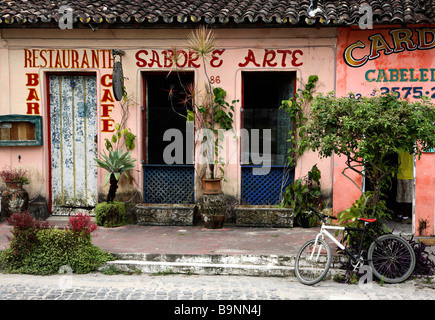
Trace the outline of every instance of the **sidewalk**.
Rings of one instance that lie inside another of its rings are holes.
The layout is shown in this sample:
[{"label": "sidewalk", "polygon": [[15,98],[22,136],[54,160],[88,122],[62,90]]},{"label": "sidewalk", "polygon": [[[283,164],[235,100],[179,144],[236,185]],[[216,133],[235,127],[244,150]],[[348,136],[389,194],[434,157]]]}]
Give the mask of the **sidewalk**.
[{"label": "sidewalk", "polygon": [[[233,254],[254,255],[275,255],[294,256],[304,242],[312,238],[319,232],[319,228],[257,228],[237,227],[233,225],[226,225],[221,229],[206,229],[200,225],[194,226],[147,226],[128,225],[111,229],[100,227],[92,234],[93,243],[106,251],[113,253],[183,254],[222,254],[229,255]],[[0,222],[0,250],[8,247],[8,238],[11,234],[11,227],[5,222]],[[61,226],[68,224],[68,218],[51,216],[49,220],[51,224]],[[396,232],[410,233],[410,226],[393,223],[389,226]]]},{"label": "sidewalk", "polygon": [[[117,256],[117,260],[108,262],[108,266],[124,271],[133,272],[140,270],[144,273],[152,274],[167,273],[214,275],[290,276],[294,276],[294,259],[299,249],[306,241],[315,237],[320,228],[256,228],[238,227],[227,223],[222,229],[206,229],[202,225],[188,226],[141,226],[129,224],[121,227],[113,228],[99,227],[92,235],[92,242],[100,248]],[[3,221],[0,225],[0,250],[8,248],[12,227]],[[392,222],[388,225],[394,232],[410,235],[411,226]],[[64,226],[68,224],[68,216],[52,216],[48,220],[53,226]],[[340,269],[331,269],[330,274],[331,278]],[[335,253],[335,248],[331,245],[331,251]],[[430,247],[430,251],[434,252],[434,247]],[[341,263],[337,260],[337,268]]]},{"label": "sidewalk", "polygon": [[[109,228],[99,227],[92,235],[93,243],[106,251],[113,253],[138,253],[161,254],[226,254],[261,255],[295,255],[302,244],[317,234],[319,228],[250,228],[228,225],[221,229],[207,229],[201,226],[148,226],[126,225],[118,228]],[[0,225],[0,250],[8,247],[8,236],[11,236],[11,227],[3,221]],[[49,218],[51,224],[59,226],[67,225],[68,221],[66,217],[53,217]]]}]

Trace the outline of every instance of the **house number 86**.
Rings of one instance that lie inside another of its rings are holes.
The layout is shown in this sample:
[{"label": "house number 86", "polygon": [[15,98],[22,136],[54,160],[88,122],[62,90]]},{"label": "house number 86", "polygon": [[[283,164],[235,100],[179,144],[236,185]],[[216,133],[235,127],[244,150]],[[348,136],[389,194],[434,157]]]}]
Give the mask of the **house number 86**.
[{"label": "house number 86", "polygon": [[212,84],[216,84],[214,83],[219,84],[220,84],[221,80],[220,81],[220,76],[211,76],[210,79],[210,83]]}]

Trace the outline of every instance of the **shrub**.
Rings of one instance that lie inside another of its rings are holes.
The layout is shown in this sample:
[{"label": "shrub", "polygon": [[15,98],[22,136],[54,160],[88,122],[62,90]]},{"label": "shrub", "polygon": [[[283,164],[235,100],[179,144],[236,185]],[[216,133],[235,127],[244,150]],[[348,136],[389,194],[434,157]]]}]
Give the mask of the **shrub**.
[{"label": "shrub", "polygon": [[91,216],[87,215],[88,214],[83,215],[82,213],[78,213],[78,214],[74,216],[70,216],[69,221],[69,227],[73,232],[78,233],[90,234],[91,233],[97,229],[97,225],[92,221]]},{"label": "shrub", "polygon": [[408,241],[414,251],[416,258],[416,263],[413,275],[418,276],[435,276],[435,264],[434,260],[435,256],[434,253],[428,252],[426,249],[426,245],[422,242],[414,239],[413,235]]},{"label": "shrub", "polygon": [[100,203],[96,206],[95,210],[95,214],[96,222],[98,226],[109,227],[115,227],[120,226],[126,224],[126,209],[124,203],[115,201],[110,203],[104,202]]},{"label": "shrub", "polygon": [[19,271],[23,273],[43,275],[57,273],[62,265],[69,265],[75,273],[87,273],[96,270],[100,265],[109,260],[113,259],[111,255],[105,252],[91,243],[91,239],[89,235],[81,236],[69,229],[47,229],[45,230],[40,230],[37,234],[38,245],[29,256],[25,257],[24,264]]},{"label": "shrub", "polygon": [[48,223],[36,221],[29,213],[15,213],[10,217],[9,222],[13,227],[12,233],[12,237],[9,248],[0,252],[0,264],[6,272],[13,272],[43,275],[57,273],[62,265],[69,265],[75,273],[86,273],[96,270],[99,266],[105,262],[113,259],[112,255],[93,245],[91,241],[91,232],[95,230],[96,225],[92,223],[89,216],[80,214],[70,218],[70,228],[52,228]]},{"label": "shrub", "polygon": [[27,176],[28,174],[27,170],[20,168],[12,168],[6,167],[0,171],[0,179],[4,181],[5,183],[24,184],[28,184],[29,180]]},{"label": "shrub", "polygon": [[9,238],[10,244],[8,252],[4,251],[0,257],[0,263],[3,264],[5,263],[19,268],[22,264],[24,260],[34,249],[37,244],[37,232],[40,230],[46,229],[50,227],[48,223],[35,220],[33,216],[27,212],[19,212],[11,215],[8,219],[8,223],[13,227],[12,232],[12,238]]}]

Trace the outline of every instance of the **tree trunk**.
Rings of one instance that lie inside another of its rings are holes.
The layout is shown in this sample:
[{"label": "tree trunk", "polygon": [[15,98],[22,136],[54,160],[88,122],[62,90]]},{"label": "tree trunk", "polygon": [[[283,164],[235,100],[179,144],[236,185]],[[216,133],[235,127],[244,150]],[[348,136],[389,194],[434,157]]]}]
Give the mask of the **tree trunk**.
[{"label": "tree trunk", "polygon": [[381,196],[380,183],[378,180],[376,180],[373,185],[373,196],[371,200],[371,205],[374,210],[372,213],[373,216],[376,216],[376,206],[380,201]]},{"label": "tree trunk", "polygon": [[112,173],[110,177],[110,186],[106,201],[107,202],[109,203],[114,201],[118,187],[118,180],[116,180],[115,175]]}]

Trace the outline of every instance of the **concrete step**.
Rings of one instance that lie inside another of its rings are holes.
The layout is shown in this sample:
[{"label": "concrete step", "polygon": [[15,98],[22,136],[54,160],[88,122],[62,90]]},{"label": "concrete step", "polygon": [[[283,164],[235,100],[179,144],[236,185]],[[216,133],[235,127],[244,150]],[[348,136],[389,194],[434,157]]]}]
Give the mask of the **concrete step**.
[{"label": "concrete step", "polygon": [[[216,275],[235,275],[252,276],[275,277],[283,277],[294,276],[294,257],[289,256],[263,255],[256,256],[252,255],[236,255],[200,254],[193,255],[161,254],[145,254],[141,253],[135,254],[117,254],[117,260],[108,262],[100,268],[100,271],[107,268],[114,268],[119,271],[126,272],[138,272],[157,275],[174,274]],[[328,276],[332,278],[337,273],[343,272],[335,267],[330,269]],[[334,259],[339,262],[339,256]],[[333,266],[337,266],[336,262]]]},{"label": "concrete step", "polygon": [[114,254],[117,259],[122,260],[144,261],[155,262],[193,263],[212,264],[231,264],[254,265],[265,265],[288,266],[294,266],[294,257],[290,256],[266,255],[230,254],[161,254],[139,253],[123,253],[121,254]]},{"label": "concrete step", "polygon": [[126,260],[117,260],[106,263],[107,265],[115,267],[118,271],[135,272],[139,271],[143,273],[159,275],[170,274],[184,274],[207,275],[232,275],[255,276],[271,276],[278,277],[295,275],[292,267],[280,266],[271,266],[232,264],[193,263],[185,262],[160,262],[148,261]]}]

